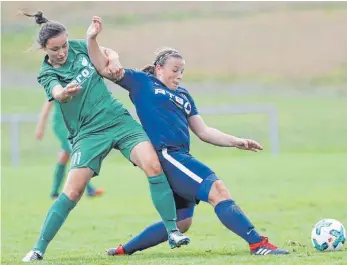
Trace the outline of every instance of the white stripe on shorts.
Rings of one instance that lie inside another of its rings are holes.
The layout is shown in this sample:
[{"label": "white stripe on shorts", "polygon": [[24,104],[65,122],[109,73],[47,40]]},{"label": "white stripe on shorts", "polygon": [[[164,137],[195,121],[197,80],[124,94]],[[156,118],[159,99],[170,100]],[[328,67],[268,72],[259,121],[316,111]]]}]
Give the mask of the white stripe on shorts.
[{"label": "white stripe on shorts", "polygon": [[163,155],[166,160],[167,160],[181,171],[194,180],[199,183],[203,182],[203,179],[201,178],[193,172],[191,171],[182,164],[176,160],[171,156],[167,153],[167,149],[163,149],[162,152]]}]

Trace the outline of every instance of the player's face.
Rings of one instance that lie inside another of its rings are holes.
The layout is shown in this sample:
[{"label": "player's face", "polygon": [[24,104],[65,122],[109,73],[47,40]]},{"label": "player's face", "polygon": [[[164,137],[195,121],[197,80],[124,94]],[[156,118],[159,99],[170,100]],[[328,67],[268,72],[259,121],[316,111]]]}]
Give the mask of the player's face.
[{"label": "player's face", "polygon": [[183,59],[171,57],[166,60],[166,61],[165,65],[161,67],[162,66],[158,66],[157,71],[156,70],[158,79],[164,83],[167,87],[174,90],[178,87],[183,77],[185,62]]},{"label": "player's face", "polygon": [[66,62],[68,54],[68,39],[67,34],[68,33],[64,32],[63,33],[53,38],[49,39],[44,50],[47,54],[49,58],[50,63],[53,65],[62,65]]}]

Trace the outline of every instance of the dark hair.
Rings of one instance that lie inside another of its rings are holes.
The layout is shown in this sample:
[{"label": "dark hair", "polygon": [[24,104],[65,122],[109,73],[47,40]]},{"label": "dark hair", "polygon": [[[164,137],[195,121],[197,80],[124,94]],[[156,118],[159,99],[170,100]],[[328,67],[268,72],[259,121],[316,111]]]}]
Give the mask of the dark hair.
[{"label": "dark hair", "polygon": [[41,28],[39,32],[37,40],[38,44],[42,47],[45,47],[49,39],[53,38],[59,35],[64,32],[66,32],[66,28],[61,24],[57,22],[51,21],[50,21],[44,17],[43,18],[43,14],[40,10],[34,14],[29,14],[25,12],[21,11],[20,12],[24,15],[29,17],[33,17],[35,18],[35,22],[40,25],[44,24]]},{"label": "dark hair", "polygon": [[164,66],[166,62],[169,58],[174,58],[183,59],[182,55],[176,50],[172,48],[161,48],[155,52],[156,56],[156,57],[153,63],[148,65],[147,65],[141,69],[141,71],[149,73],[153,75],[155,75],[155,68],[157,65]]}]

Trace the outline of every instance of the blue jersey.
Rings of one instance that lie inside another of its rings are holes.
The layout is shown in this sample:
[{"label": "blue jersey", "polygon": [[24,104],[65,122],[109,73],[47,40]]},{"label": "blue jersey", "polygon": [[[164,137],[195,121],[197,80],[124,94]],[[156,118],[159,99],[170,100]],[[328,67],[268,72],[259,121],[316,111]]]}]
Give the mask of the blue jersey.
[{"label": "blue jersey", "polygon": [[161,150],[165,148],[169,150],[177,150],[184,149],[189,151],[190,143],[190,138],[188,122],[188,118],[199,113],[192,98],[186,89],[179,87],[175,90],[171,90],[153,75],[143,72],[126,69],[124,76],[117,84],[128,90],[130,94],[130,97],[136,108],[137,113],[144,128],[156,150]]}]

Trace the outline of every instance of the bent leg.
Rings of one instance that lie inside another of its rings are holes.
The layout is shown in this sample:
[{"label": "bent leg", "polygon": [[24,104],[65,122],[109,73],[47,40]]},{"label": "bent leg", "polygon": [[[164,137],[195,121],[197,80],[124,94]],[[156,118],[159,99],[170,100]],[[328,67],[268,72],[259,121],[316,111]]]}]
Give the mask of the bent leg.
[{"label": "bent leg", "polygon": [[161,167],[159,160],[155,151],[151,143],[149,142],[141,142],[134,147],[131,152],[130,157],[131,161],[139,167],[144,171],[148,178],[149,185],[152,199],[154,205],[161,217],[168,233],[173,230],[177,229],[176,222],[177,219],[176,214],[176,208],[172,190],[166,177]]},{"label": "bent leg", "polygon": [[242,238],[250,244],[257,243],[263,240],[260,236],[256,231],[253,224],[251,222],[240,208],[232,199],[230,194],[223,182],[220,180],[216,180],[213,184],[209,193],[208,199],[210,204],[214,207],[216,215],[224,226]]},{"label": "bent leg", "polygon": [[[130,255],[138,251],[141,251],[152,247],[167,241],[168,240],[167,233],[165,226],[163,222],[158,222],[151,225],[146,228],[139,234],[133,238],[123,246],[124,254]],[[177,226],[181,232],[186,232],[190,227],[192,223],[192,219],[194,211],[194,207],[189,208],[179,209],[177,211]],[[111,255],[116,255],[116,249],[109,249],[108,254]]]}]

